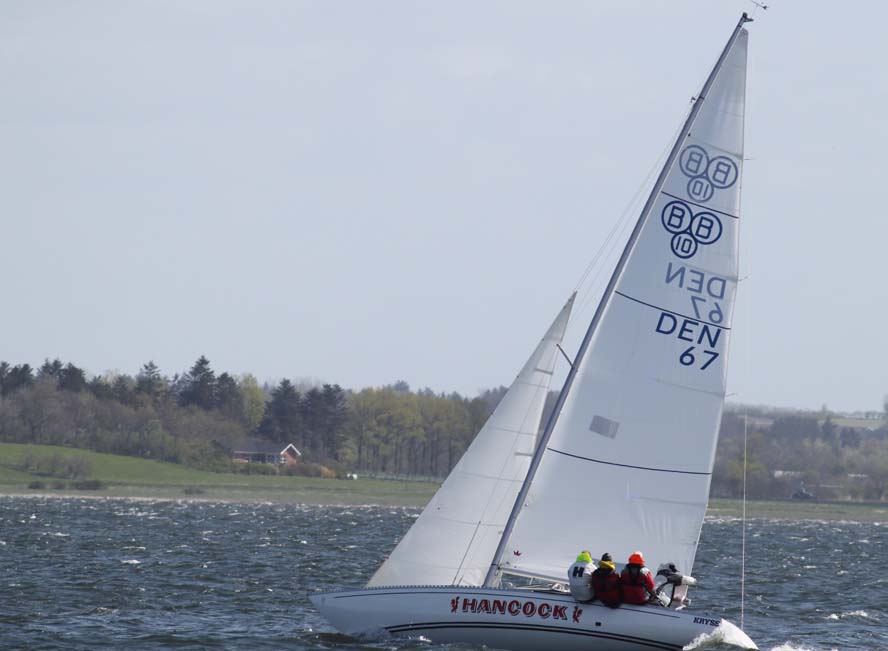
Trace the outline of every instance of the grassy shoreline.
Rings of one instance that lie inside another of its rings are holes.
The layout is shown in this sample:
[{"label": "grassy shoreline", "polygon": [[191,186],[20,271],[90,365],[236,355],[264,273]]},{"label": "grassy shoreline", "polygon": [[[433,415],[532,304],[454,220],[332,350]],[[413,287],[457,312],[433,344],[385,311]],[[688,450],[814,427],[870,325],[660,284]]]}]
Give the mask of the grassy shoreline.
[{"label": "grassy shoreline", "polygon": [[[0,443],[0,495],[39,495],[166,499],[179,499],[254,502],[270,502],[343,505],[376,504],[398,506],[424,506],[438,488],[437,483],[370,479],[345,480],[268,475],[250,475],[201,471],[174,464],[63,447]],[[103,482],[100,490],[73,490],[70,481],[31,473],[22,469],[22,463],[28,453],[41,456],[56,455],[62,458],[80,457],[90,466],[89,478]],[[55,490],[51,487],[56,480],[66,483],[65,489]],[[29,489],[28,484],[35,481],[45,484],[43,488]]]},{"label": "grassy shoreline", "polygon": [[[165,486],[109,485],[102,489],[93,491],[32,489],[0,483],[0,497],[76,498],[192,501],[290,504],[344,506],[359,506],[372,505],[402,507],[421,507],[427,503],[437,486],[430,484],[422,484],[430,489],[427,495],[422,491],[416,491],[413,482],[381,482],[391,486],[369,486],[359,480],[363,486],[350,491],[331,486],[315,487],[297,486],[285,489],[270,489],[266,487],[232,486],[221,485],[207,487],[202,493],[187,493],[184,489],[189,487]],[[336,480],[325,480],[329,483]]]},{"label": "grassy shoreline", "polygon": [[[194,470],[179,465],[68,448],[0,443],[0,496],[80,497],[245,502],[269,502],[286,504],[337,505],[351,506],[368,505],[419,507],[426,505],[440,484],[430,482],[366,479],[350,480],[216,473]],[[888,503],[769,501],[756,500],[747,502],[747,518],[834,521],[888,522]],[[104,486],[101,490],[85,491],[49,488],[54,480],[23,471],[20,464],[28,452],[35,454],[57,454],[63,457],[78,456],[87,460],[91,468],[90,478],[100,480]],[[742,501],[734,499],[711,499],[707,512],[708,517],[738,518],[742,516]],[[28,484],[35,480],[45,481],[47,487],[29,490]]]}]

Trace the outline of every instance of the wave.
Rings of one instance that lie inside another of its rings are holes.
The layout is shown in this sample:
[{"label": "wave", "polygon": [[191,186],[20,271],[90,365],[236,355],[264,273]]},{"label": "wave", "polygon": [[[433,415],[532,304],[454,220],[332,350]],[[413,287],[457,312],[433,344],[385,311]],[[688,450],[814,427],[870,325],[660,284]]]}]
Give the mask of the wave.
[{"label": "wave", "polygon": [[724,622],[711,632],[702,634],[696,638],[689,644],[683,647],[683,651],[688,651],[702,649],[711,649],[720,648],[725,645],[747,649],[756,647],[749,647],[749,638],[736,626],[728,622]]},{"label": "wave", "polygon": [[852,617],[874,621],[878,621],[878,617],[875,616],[862,609],[839,613],[832,613],[826,618],[829,620],[837,620]]}]

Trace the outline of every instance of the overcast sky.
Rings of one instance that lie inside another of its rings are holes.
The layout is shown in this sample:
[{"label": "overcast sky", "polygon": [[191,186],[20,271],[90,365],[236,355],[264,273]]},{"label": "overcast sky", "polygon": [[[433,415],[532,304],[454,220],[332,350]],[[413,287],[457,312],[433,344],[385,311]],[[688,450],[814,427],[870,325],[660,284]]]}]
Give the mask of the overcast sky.
[{"label": "overcast sky", "polygon": [[[467,393],[509,383],[662,153],[742,11],[754,8],[742,0],[531,2],[313,2],[244,0],[28,2],[0,0],[0,213],[2,220],[3,333],[0,359],[35,364],[55,355],[98,373],[113,369],[133,374],[149,358],[171,375],[206,353],[217,370],[250,371],[262,379],[313,377],[355,388],[406,379],[412,386]],[[741,282],[730,370],[730,400],[790,406],[877,410],[888,390],[885,179],[888,144],[888,62],[883,4],[776,0],[750,27],[746,164],[743,199]],[[595,306],[591,297],[575,317],[566,348],[574,352]]]}]

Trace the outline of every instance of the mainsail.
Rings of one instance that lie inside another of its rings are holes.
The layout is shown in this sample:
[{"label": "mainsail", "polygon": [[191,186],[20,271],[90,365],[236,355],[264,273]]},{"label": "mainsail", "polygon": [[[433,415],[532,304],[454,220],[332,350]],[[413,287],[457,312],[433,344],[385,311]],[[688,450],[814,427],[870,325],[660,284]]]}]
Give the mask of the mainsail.
[{"label": "mainsail", "polygon": [[725,392],[727,355],[738,270],[738,228],[743,142],[747,40],[743,16],[695,103],[638,222],[597,313],[542,442],[543,448],[508,526],[486,583],[491,585],[495,570],[529,576],[563,578],[565,568],[581,548],[610,553],[623,562],[633,550],[642,549],[650,566],[673,561],[685,575],[691,572],[705,512]]},{"label": "mainsail", "polygon": [[573,295],[560,312],[490,417],[433,498],[389,557],[368,582],[368,587],[412,584],[437,585],[480,585],[497,545],[533,455],[543,409],[557,355],[557,347],[563,338],[574,299]]}]

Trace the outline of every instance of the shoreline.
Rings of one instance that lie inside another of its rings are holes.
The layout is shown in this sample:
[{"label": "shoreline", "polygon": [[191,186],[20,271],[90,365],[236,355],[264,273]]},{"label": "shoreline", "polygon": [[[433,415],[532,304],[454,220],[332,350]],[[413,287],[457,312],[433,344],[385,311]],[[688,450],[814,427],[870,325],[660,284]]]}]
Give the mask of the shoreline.
[{"label": "shoreline", "polygon": [[285,486],[273,486],[234,484],[175,485],[171,484],[107,484],[99,490],[45,489],[30,489],[20,485],[0,484],[0,498],[87,499],[208,502],[229,503],[266,503],[290,505],[424,507],[440,484],[387,480],[368,480],[350,481],[329,479],[301,482]]},{"label": "shoreline", "polygon": [[[846,522],[877,523],[888,523],[888,503],[871,502],[774,500],[747,500],[746,520],[780,520]],[[709,502],[706,514],[708,518],[742,518],[743,502],[738,498],[712,498]]]},{"label": "shoreline", "polygon": [[[397,484],[400,490],[392,492],[338,490],[335,485],[326,490],[302,490],[211,486],[201,487],[204,492],[195,494],[185,493],[181,487],[167,486],[151,486],[113,485],[98,491],[76,491],[68,490],[50,491],[0,485],[0,498],[121,500],[130,501],[160,501],[296,505],[303,506],[381,507],[422,508],[439,485],[422,482],[393,482],[377,480],[373,483]],[[770,520],[888,523],[888,503],[858,502],[802,502],[787,500],[749,500],[747,504],[747,521]],[[741,519],[743,505],[740,499],[714,498],[708,504],[706,519]]]}]

